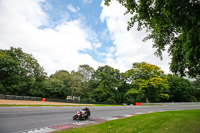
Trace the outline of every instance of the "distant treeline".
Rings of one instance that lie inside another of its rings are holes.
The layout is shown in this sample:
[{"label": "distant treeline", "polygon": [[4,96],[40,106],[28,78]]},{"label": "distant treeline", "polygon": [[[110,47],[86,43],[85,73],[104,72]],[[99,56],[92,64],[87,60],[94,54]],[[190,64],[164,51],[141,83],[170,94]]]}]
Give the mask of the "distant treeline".
[{"label": "distant treeline", "polygon": [[163,71],[157,66],[143,62],[139,63],[133,63],[132,69],[125,71],[127,72],[122,73],[117,69],[115,69],[107,65],[101,66],[95,71],[91,66],[87,65],[80,65],[77,71],[73,71],[69,72],[66,70],[60,70],[48,77],[44,70],[33,56],[29,54],[23,52],[21,48],[15,48],[11,47],[10,50],[4,50],[0,49],[0,94],[27,96],[53,98],[60,99],[64,99],[68,96],[80,96],[82,102],[94,102],[117,103],[153,102],[191,102],[200,101],[200,76],[197,76],[197,78],[190,80],[187,79],[174,74],[165,75]]}]

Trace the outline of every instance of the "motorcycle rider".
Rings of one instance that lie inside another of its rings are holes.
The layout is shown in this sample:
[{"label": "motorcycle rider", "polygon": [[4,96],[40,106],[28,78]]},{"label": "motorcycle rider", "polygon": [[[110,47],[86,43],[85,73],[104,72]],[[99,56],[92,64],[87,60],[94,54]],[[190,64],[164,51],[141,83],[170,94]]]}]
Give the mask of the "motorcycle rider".
[{"label": "motorcycle rider", "polygon": [[83,108],[85,109],[79,109],[81,110],[77,111],[77,114],[73,116],[74,121],[75,120],[79,118],[80,119],[85,118],[83,119],[88,119],[89,116],[90,118],[91,113],[88,107]]},{"label": "motorcycle rider", "polygon": [[85,107],[83,110],[87,112],[89,109],[88,107]]},{"label": "motorcycle rider", "polygon": [[89,109],[88,107],[83,108],[85,109],[81,109],[82,113],[87,113]]},{"label": "motorcycle rider", "polygon": [[91,114],[89,108],[87,107],[86,106],[83,110],[85,111],[85,115],[86,113],[89,118]]}]

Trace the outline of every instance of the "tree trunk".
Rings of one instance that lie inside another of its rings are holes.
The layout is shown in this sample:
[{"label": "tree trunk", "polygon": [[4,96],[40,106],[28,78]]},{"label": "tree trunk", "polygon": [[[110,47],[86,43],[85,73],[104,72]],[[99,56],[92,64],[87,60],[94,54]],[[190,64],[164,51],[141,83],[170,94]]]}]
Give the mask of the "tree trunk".
[{"label": "tree trunk", "polygon": [[146,103],[149,103],[148,93],[147,95],[146,93]]}]

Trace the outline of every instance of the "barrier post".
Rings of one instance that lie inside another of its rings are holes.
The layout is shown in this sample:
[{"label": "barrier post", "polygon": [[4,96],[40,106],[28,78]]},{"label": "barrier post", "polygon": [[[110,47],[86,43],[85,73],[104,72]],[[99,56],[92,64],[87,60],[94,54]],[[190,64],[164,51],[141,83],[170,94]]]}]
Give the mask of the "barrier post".
[{"label": "barrier post", "polygon": [[140,102],[136,102],[136,105],[141,105],[141,103]]},{"label": "barrier post", "polygon": [[43,98],[42,97],[42,101],[45,101],[47,99]]}]

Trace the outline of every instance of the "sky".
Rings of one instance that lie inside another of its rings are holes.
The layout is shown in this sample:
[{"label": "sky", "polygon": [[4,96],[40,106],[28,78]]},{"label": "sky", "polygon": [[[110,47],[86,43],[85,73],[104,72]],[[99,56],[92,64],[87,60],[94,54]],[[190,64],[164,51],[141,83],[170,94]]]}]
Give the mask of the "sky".
[{"label": "sky", "polygon": [[116,1],[112,1],[109,6],[105,6],[103,0],[0,0],[0,49],[11,49],[9,47],[22,48],[23,52],[33,55],[33,56],[49,75],[53,74],[59,70],[76,71],[80,65],[87,64],[96,69],[100,66],[108,65],[123,72],[131,69],[133,63],[140,62],[146,62],[160,67],[166,74],[170,73],[169,66],[170,58],[166,52],[163,53],[163,60],[161,60],[153,54],[157,50],[153,48],[151,39],[145,42],[142,41],[147,34],[145,30],[137,31],[137,24],[129,31],[127,31],[127,23],[131,16],[130,14],[124,15],[126,9]]}]

